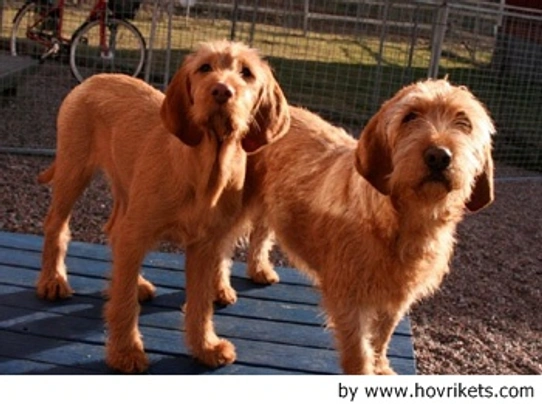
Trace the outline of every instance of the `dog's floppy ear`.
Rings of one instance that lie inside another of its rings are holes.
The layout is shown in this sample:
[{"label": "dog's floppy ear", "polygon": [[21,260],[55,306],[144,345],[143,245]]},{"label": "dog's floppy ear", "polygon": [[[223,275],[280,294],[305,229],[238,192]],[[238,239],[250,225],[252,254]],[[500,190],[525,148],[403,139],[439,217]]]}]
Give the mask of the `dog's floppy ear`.
[{"label": "dog's floppy ear", "polygon": [[249,130],[241,142],[243,149],[248,153],[254,153],[258,151],[267,144],[271,143],[286,134],[290,127],[290,116],[289,107],[282,90],[269,69],[268,74],[267,82],[262,89],[259,96],[259,101],[255,110],[254,118],[250,125]]},{"label": "dog's floppy ear", "polygon": [[362,176],[374,187],[382,194],[387,195],[390,193],[388,179],[393,170],[393,166],[391,156],[391,151],[385,131],[383,119],[384,113],[381,111],[374,115],[370,120],[360,136],[355,157],[355,165],[358,172]]},{"label": "dog's floppy ear", "polygon": [[486,156],[486,163],[483,172],[476,177],[470,199],[466,204],[469,211],[474,212],[478,211],[490,204],[494,199],[494,166],[489,147]]},{"label": "dog's floppy ear", "polygon": [[184,143],[189,146],[196,146],[202,141],[203,133],[192,121],[190,115],[190,109],[193,103],[191,96],[190,81],[188,73],[187,62],[188,56],[181,67],[174,76],[166,91],[166,96],[162,104],[161,111],[161,117],[164,125],[168,131],[176,136]]}]

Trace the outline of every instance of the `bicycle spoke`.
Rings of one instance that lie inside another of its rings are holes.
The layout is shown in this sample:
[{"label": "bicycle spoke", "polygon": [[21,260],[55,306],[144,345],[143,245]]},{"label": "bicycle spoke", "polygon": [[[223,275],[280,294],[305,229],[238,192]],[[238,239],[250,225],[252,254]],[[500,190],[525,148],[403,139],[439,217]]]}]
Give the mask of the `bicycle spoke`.
[{"label": "bicycle spoke", "polygon": [[127,21],[110,18],[104,30],[105,38],[100,37],[100,20],[88,22],[80,28],[73,38],[70,53],[70,63],[73,73],[80,81],[91,75],[104,72],[115,73],[124,73],[135,77],[142,70],[145,54],[145,42],[138,30]]}]

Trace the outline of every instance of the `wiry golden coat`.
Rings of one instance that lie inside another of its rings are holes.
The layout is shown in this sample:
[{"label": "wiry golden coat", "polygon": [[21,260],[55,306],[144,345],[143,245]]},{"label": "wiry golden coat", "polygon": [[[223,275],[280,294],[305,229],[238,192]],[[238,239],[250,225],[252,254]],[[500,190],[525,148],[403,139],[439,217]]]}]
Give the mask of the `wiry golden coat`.
[{"label": "wiry golden coat", "polygon": [[44,227],[45,235],[42,268],[37,285],[38,296],[52,300],[67,297],[71,294],[64,262],[69,236],[68,222],[73,205],[89,183],[96,170],[101,169],[110,180],[114,201],[113,211],[106,227],[112,247],[113,268],[106,313],[108,329],[107,364],[123,372],[145,371],[148,364],[137,325],[140,300],[151,298],[154,293],[153,285],[138,275],[145,253],[160,240],[166,239],[179,243],[186,248],[187,308],[185,322],[188,344],[194,355],[204,363],[214,367],[235,360],[234,346],[217,337],[212,324],[212,305],[215,298],[225,303],[235,302],[235,291],[229,286],[228,269],[231,251],[241,225],[247,153],[253,153],[285,134],[289,126],[289,112],[285,98],[269,67],[254,50],[238,43],[220,41],[204,44],[194,53],[187,56],[164,95],[142,81],[122,75],[99,75],[91,77],[73,90],[63,102],[58,115],[58,133],[57,156],[52,166],[40,175],[41,182],[53,182],[52,202]]},{"label": "wiry golden coat", "polygon": [[453,86],[445,80],[429,80],[411,85],[401,90],[373,116],[357,141],[307,110],[291,108],[292,123],[288,135],[249,160],[251,180],[257,197],[251,201],[255,222],[250,241],[249,272],[254,279],[279,279],[269,263],[268,252],[272,231],[294,265],[312,276],[322,291],[323,305],[335,334],[344,372],[352,374],[393,374],[386,355],[389,341],[396,325],[412,303],[436,290],[447,272],[453,250],[456,225],[464,217],[465,207],[475,212],[493,200],[493,165],[491,155],[491,135],[495,129],[484,108],[466,88]]}]

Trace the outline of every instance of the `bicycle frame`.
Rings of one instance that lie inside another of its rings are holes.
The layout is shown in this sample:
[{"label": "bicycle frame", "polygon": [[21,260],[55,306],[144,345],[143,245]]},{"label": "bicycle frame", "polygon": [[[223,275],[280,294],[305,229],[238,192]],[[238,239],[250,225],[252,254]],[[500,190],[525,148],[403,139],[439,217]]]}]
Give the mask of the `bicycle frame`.
[{"label": "bicycle frame", "polygon": [[[27,38],[46,46],[51,45],[51,39],[55,39],[68,46],[71,41],[71,37],[67,38],[62,35],[64,22],[64,13],[66,0],[58,0],[58,3],[54,6],[39,12],[40,17],[29,26],[26,33]],[[102,49],[108,51],[109,47],[105,41],[105,22],[107,18],[107,8],[108,0],[97,0],[90,13],[86,21],[97,19],[101,19],[100,30],[100,45]],[[33,30],[45,21],[47,17],[52,15],[58,16],[58,20],[53,32],[53,37],[45,39],[40,31]]]},{"label": "bicycle frame", "polygon": [[[109,44],[106,44],[106,34],[107,10],[108,0],[98,0],[98,1],[94,9],[91,11],[90,18],[101,18],[100,25],[100,46],[102,50],[102,57],[106,58],[110,57],[110,48]],[[99,13],[98,15],[94,14],[94,10],[98,10],[97,13]]]},{"label": "bicycle frame", "polygon": [[50,45],[52,38],[44,38],[41,30],[33,30],[45,21],[48,16],[57,14],[58,20],[53,32],[53,37],[63,43],[68,44],[71,40],[68,38],[62,37],[62,30],[65,0],[59,0],[57,5],[49,8],[38,9],[39,11],[39,17],[32,24],[27,27],[26,37],[31,40],[46,46]]},{"label": "bicycle frame", "polygon": [[[97,1],[90,13],[90,14],[86,21],[89,21],[99,19],[100,21],[100,28],[99,32],[100,36],[100,45],[102,52],[102,57],[106,58],[110,57],[110,53],[109,55],[111,45],[106,43],[106,29],[108,17],[108,0],[97,0]],[[66,0],[59,0],[64,1]],[[114,38],[111,39],[114,40]]]},{"label": "bicycle frame", "polygon": [[[93,67],[96,72],[121,72],[136,77],[144,66],[146,44],[143,36],[135,25],[123,18],[123,8],[117,13],[109,9],[109,0],[95,0],[91,9],[73,8],[67,5],[66,0],[26,0],[25,4],[19,9],[14,18],[10,39],[10,51],[13,56],[21,56],[37,59],[42,63],[49,57],[61,54],[68,57],[71,71],[77,80],[82,81],[92,73]],[[70,37],[65,37],[62,31],[69,31]],[[78,24],[77,28],[73,29]]]}]

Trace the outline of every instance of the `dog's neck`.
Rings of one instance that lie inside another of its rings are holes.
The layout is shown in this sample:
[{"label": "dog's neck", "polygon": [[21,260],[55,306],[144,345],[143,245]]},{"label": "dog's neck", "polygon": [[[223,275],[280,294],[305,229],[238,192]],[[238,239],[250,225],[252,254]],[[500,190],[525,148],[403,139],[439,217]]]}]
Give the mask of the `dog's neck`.
[{"label": "dog's neck", "polygon": [[444,201],[432,206],[425,206],[415,205],[395,207],[397,213],[398,225],[396,237],[396,248],[403,260],[414,259],[419,259],[419,257],[426,257],[446,255],[448,259],[451,255],[452,249],[455,242],[455,230],[464,215],[464,209],[463,205],[447,203]]},{"label": "dog's neck", "polygon": [[205,196],[205,199],[209,201],[211,208],[215,207],[224,193],[229,190],[237,192],[241,191],[243,186],[246,169],[246,155],[242,150],[235,134],[229,136],[224,138],[219,141],[213,134],[208,133],[201,147],[200,153],[207,155],[212,155],[216,156],[214,160],[210,159],[201,159],[201,161],[206,161],[207,165],[202,168],[201,175],[207,178],[201,184],[201,189],[198,190],[200,194]]}]

